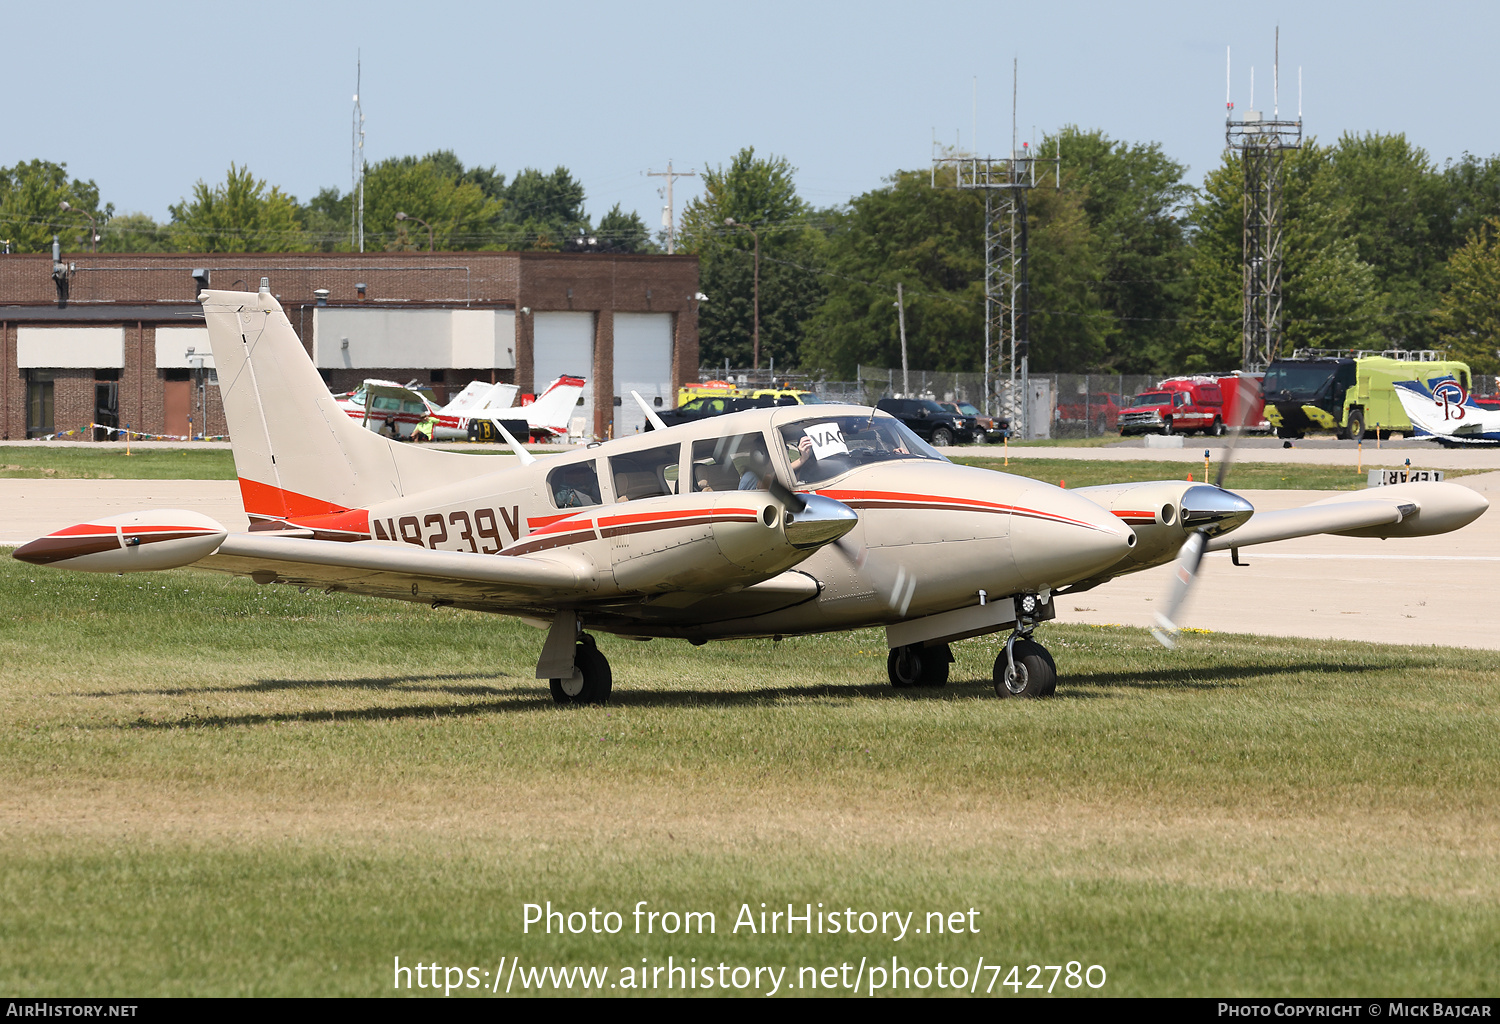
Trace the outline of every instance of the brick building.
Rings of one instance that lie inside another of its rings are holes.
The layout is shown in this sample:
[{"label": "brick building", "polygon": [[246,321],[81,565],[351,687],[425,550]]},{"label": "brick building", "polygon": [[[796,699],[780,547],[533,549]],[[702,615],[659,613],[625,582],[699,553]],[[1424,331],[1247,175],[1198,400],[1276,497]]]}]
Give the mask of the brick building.
[{"label": "brick building", "polygon": [[429,382],[441,402],[472,380],[505,381],[530,394],[565,372],[589,380],[579,411],[585,429],[600,437],[636,431],[644,418],[628,393],[636,389],[658,406],[672,407],[676,386],[696,379],[698,364],[698,264],[695,256],[520,252],[392,253],[73,254],[55,263],[49,255],[0,255],[0,434],[9,439],[65,432],[97,423],[161,435],[222,434],[225,428],[197,294],[202,287],[255,291],[264,277],[332,391],[348,391],[366,377]]}]

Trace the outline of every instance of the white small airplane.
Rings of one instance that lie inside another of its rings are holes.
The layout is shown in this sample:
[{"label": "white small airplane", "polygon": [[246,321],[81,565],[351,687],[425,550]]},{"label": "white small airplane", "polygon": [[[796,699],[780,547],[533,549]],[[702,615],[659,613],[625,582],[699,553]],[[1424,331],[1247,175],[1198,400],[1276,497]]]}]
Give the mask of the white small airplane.
[{"label": "white small airplane", "polygon": [[473,381],[443,407],[436,406],[416,385],[367,378],[357,390],[333,396],[340,409],[370,430],[395,437],[409,438],[418,424],[430,417],[436,420],[432,440],[460,440],[469,438],[469,423],[479,420],[512,424],[524,421],[530,437],[538,441],[566,440],[573,411],[586,383],[582,378],[566,375],[556,378],[534,402],[520,407],[512,406],[519,389],[514,384]]},{"label": "white small airplane", "polygon": [[1431,439],[1448,446],[1473,446],[1500,445],[1500,408],[1480,406],[1454,377],[1446,376],[1433,379],[1429,385],[1419,380],[1396,382],[1393,387],[1418,438]]},{"label": "white small airplane", "polygon": [[1409,483],[1335,495],[1301,508],[1262,513],[1222,486],[1227,454],[1216,485],[1167,479],[1065,490],[1034,480],[952,463],[888,413],[851,405],[798,405],[736,412],[612,440],[538,460],[515,442],[512,461],[405,445],[362,429],[339,411],[273,295],[205,290],[203,304],[250,532],[233,534],[203,514],[171,509],[99,517],[18,547],[13,557],[32,564],[113,573],[192,565],[253,580],[510,615],[547,630],[535,669],[560,704],[604,703],[613,689],[610,664],[587,629],[638,640],[773,637],[884,627],[888,644],[887,677],[897,687],[941,686],[947,682],[953,641],[1011,630],[992,668],[997,697],[1042,697],[1057,687],[1056,665],[1033,631],[1054,616],[1054,596],[1093,588],[1119,576],[1176,561],[1177,570],[1158,622],[1157,638],[1171,647],[1176,617],[1204,553],[1324,533],[1364,537],[1415,537],[1457,530],[1482,515],[1489,503],[1474,490],[1444,482]]}]

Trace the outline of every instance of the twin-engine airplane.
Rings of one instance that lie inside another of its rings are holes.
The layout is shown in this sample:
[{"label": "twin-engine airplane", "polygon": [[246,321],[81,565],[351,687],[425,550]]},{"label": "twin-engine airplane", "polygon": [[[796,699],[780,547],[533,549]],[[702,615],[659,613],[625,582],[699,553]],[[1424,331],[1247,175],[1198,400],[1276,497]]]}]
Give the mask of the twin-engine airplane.
[{"label": "twin-engine airplane", "polygon": [[992,672],[999,696],[1044,696],[1057,685],[1053,659],[1031,634],[1053,614],[1053,596],[1178,559],[1180,580],[1162,624],[1163,639],[1204,549],[1232,548],[1324,532],[1382,537],[1418,536],[1459,529],[1488,507],[1482,496],[1454,484],[1416,483],[1342,495],[1296,510],[1256,514],[1246,500],[1217,486],[1168,480],[1066,490],[1024,478],[951,463],[889,415],[858,406],[797,406],[747,411],[618,439],[538,461],[515,444],[516,461],[402,445],[362,429],[339,410],[271,295],[209,290],[201,295],[251,532],[234,534],[200,514],[168,510],[96,519],[31,542],[14,552],[23,561],[102,573],[195,566],[251,579],[513,615],[548,630],[535,670],[559,703],[601,703],[612,691],[610,664],[585,629],[637,639],[680,638],[690,641],[809,634],[881,625],[887,631],[889,680],[898,687],[939,686],[947,681],[953,640],[1011,630]]}]

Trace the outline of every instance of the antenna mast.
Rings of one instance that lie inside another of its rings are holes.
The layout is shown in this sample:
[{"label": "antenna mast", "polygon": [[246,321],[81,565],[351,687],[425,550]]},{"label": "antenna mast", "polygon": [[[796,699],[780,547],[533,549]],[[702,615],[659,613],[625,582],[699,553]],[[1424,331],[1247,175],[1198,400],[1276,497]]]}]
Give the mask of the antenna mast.
[{"label": "antenna mast", "polygon": [[1018,62],[1013,62],[1012,150],[1005,158],[985,157],[955,149],[933,152],[932,177],[933,186],[983,191],[985,199],[985,245],[984,411],[989,414],[993,405],[1007,412],[1025,436],[1029,436],[1029,348],[1028,193],[1036,184],[1036,164],[1054,163],[1060,169],[1060,148],[1055,158],[1040,159],[1028,143],[1016,148]]},{"label": "antenna mast", "polygon": [[362,63],[359,50],[357,53],[357,70],[353,112],[351,169],[352,244],[358,252],[364,252],[364,210],[365,162],[363,153],[365,136],[360,94],[361,90]]},{"label": "antenna mast", "polygon": [[[1240,152],[1244,173],[1243,212],[1243,293],[1242,370],[1261,370],[1277,357],[1283,338],[1282,284],[1284,255],[1283,171],[1285,152],[1302,145],[1302,122],[1299,73],[1299,109],[1296,121],[1279,120],[1279,26],[1276,33],[1273,72],[1273,118],[1264,120],[1260,111],[1247,109],[1240,120],[1235,120],[1232,101],[1227,103],[1226,146]],[[1251,80],[1253,108],[1253,68]]]}]

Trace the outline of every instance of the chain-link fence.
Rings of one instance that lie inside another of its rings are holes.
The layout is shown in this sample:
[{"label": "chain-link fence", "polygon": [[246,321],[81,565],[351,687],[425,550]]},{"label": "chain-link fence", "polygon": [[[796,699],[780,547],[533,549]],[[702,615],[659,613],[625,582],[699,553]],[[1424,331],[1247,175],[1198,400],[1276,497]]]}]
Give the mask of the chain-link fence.
[{"label": "chain-link fence", "polygon": [[1018,377],[1014,385],[1007,376],[993,382],[994,389],[987,406],[982,373],[910,370],[903,376],[901,369],[860,365],[854,380],[827,380],[796,372],[771,375],[770,370],[704,369],[704,380],[712,376],[745,387],[785,386],[815,392],[823,401],[870,405],[885,397],[924,397],[938,402],[969,403],[985,413],[1009,420],[1020,439],[1023,402],[1028,406],[1027,438],[1031,439],[1088,437],[1118,434],[1118,415],[1134,396],[1154,386],[1160,378],[1144,375],[1031,373],[1025,395]]},{"label": "chain-link fence", "polygon": [[[983,375],[976,373],[953,373],[911,370],[903,377],[901,369],[860,365],[854,380],[823,380],[801,373],[779,374],[773,378],[768,370],[705,370],[705,380],[714,375],[746,387],[786,386],[815,392],[823,401],[870,405],[885,397],[928,398],[939,402],[970,403],[983,412],[1010,420],[1017,439],[1022,437],[1022,405],[1027,404],[1026,439],[1072,439],[1118,434],[1118,417],[1135,396],[1156,386],[1160,377],[1143,375],[1053,373],[1031,373],[1024,396],[1018,377],[1013,390],[1009,377],[997,379],[986,409]],[[1500,394],[1500,377],[1474,374],[1472,392],[1480,397]],[[1211,376],[1230,376],[1231,370]]]}]

